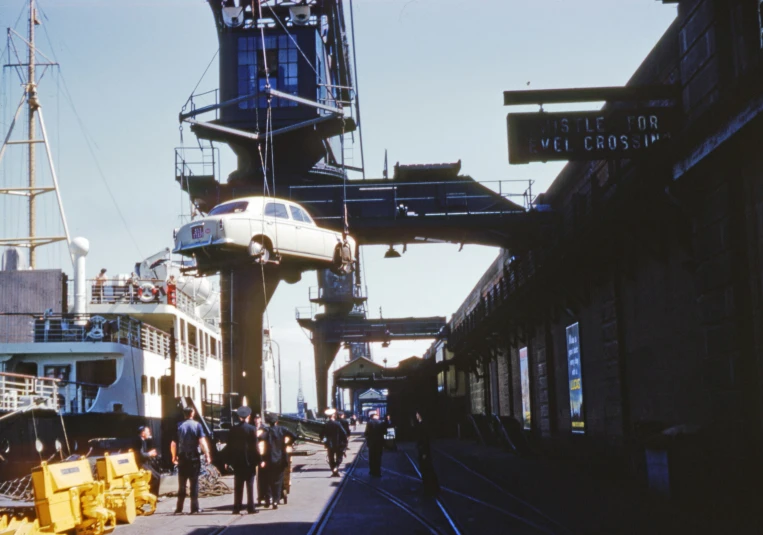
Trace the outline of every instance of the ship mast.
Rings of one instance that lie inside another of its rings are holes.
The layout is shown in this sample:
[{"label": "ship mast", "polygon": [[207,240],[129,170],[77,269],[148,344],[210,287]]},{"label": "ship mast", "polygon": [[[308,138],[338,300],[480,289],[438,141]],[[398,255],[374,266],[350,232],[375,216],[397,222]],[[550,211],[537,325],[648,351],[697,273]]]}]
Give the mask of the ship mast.
[{"label": "ship mast", "polygon": [[[36,57],[38,52],[35,43],[35,26],[40,24],[33,0],[29,0],[29,23],[27,40],[23,38],[10,27],[7,32],[9,47],[15,49],[14,36],[24,42],[28,49],[27,63],[9,64],[5,67],[17,68],[27,67],[27,78],[25,84],[25,90],[0,150],[0,163],[9,145],[28,145],[28,186],[22,187],[0,188],[0,194],[23,196],[28,197],[28,236],[16,238],[0,238],[0,246],[11,247],[23,247],[29,249],[29,267],[33,270],[36,266],[36,249],[41,246],[65,240],[70,247],[71,240],[61,198],[50,145],[48,140],[37,91],[36,66],[40,65],[46,68],[59,65],[42,55],[47,62],[38,63]],[[64,236],[36,236],[36,196],[52,191],[55,192],[64,230]],[[37,186],[36,173],[36,144],[44,144],[52,178],[53,186]],[[28,139],[11,140],[12,133],[25,103],[28,111]],[[37,139],[37,119],[39,119],[41,139]]]}]

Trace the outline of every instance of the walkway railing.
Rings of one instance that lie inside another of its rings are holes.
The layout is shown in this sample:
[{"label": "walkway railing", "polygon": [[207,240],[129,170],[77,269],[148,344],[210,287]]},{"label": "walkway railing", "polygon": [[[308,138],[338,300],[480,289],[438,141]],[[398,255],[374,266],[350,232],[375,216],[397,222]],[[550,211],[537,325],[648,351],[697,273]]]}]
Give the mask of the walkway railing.
[{"label": "walkway railing", "polygon": [[0,372],[0,411],[7,412],[14,411],[37,404],[54,409],[58,407],[59,392],[57,379],[31,376],[5,372]]},{"label": "walkway railing", "polygon": [[[170,358],[171,339],[168,333],[128,316],[118,316],[110,317],[95,315],[79,319],[50,314],[37,315],[31,314],[0,314],[0,343],[103,342],[117,343],[153,352],[166,358]],[[205,371],[207,358],[219,359],[215,352],[207,352],[190,343],[176,341],[179,362]]]}]

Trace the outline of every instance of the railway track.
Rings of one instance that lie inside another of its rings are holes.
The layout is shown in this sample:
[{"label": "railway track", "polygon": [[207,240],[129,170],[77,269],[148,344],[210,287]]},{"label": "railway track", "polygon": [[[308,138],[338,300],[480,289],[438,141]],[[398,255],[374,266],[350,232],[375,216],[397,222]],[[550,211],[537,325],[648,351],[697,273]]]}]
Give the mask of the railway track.
[{"label": "railway track", "polygon": [[[536,507],[508,491],[500,485],[443,452],[438,452],[438,474],[441,483],[439,497],[424,497],[420,468],[409,452],[410,445],[396,452],[384,454],[381,479],[369,478],[367,470],[367,454],[363,456],[364,446],[345,472],[339,487],[307,535],[345,534],[354,520],[367,522],[361,526],[356,525],[354,530],[369,535],[392,532],[443,535],[460,535],[483,533],[505,533],[557,535],[569,535],[571,531]],[[357,511],[358,504],[362,504],[363,510]]]}]

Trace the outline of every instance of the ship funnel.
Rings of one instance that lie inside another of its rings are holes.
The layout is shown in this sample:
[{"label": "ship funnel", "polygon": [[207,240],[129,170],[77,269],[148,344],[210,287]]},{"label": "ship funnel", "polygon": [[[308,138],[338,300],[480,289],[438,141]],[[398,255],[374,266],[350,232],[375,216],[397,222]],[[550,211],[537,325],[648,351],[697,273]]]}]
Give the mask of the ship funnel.
[{"label": "ship funnel", "polygon": [[75,260],[74,287],[74,302],[72,311],[78,323],[84,320],[83,316],[87,313],[87,297],[86,274],[86,257],[89,251],[89,242],[86,238],[78,237],[73,239],[70,246],[70,250]]}]

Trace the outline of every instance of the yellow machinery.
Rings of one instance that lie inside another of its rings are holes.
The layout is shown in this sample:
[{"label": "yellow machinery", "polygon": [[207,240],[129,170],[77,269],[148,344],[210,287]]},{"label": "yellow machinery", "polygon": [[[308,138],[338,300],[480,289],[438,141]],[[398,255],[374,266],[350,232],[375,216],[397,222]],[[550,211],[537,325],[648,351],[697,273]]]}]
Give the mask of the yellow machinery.
[{"label": "yellow machinery", "polygon": [[32,470],[32,481],[35,497],[35,507],[39,524],[41,530],[50,533],[60,533],[75,529],[77,535],[101,535],[114,529],[116,525],[116,514],[105,507],[104,483],[93,479],[90,465],[85,458],[78,460],[49,465],[45,462]]},{"label": "yellow machinery", "polygon": [[30,521],[26,518],[9,518],[3,515],[0,519],[0,535],[42,535],[39,528],[39,524],[37,520]]},{"label": "yellow machinery", "polygon": [[106,453],[104,457],[97,459],[96,464],[98,478],[105,483],[107,491],[106,506],[116,512],[118,520],[129,523],[133,522],[136,514],[141,515],[149,515],[154,513],[156,509],[157,497],[151,493],[149,488],[151,476],[150,472],[138,468],[135,455],[132,451],[124,454],[110,455]]}]

